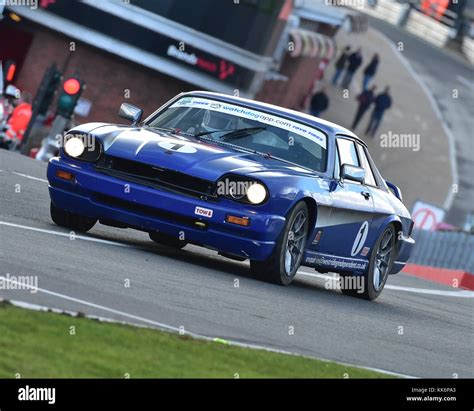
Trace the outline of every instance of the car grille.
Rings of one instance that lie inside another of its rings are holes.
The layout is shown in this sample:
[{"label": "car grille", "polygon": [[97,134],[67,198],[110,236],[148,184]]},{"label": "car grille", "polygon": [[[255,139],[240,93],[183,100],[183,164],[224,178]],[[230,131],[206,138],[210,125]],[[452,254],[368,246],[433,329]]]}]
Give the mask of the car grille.
[{"label": "car grille", "polygon": [[205,222],[200,219],[180,215],[176,213],[144,205],[142,205],[100,193],[94,193],[92,198],[94,202],[122,209],[129,212],[140,213],[151,218],[156,218],[174,223],[178,223],[192,227],[196,229],[206,230],[208,227],[208,222]]},{"label": "car grille", "polygon": [[165,189],[170,191],[177,192],[197,197],[210,199],[214,197],[215,188],[213,182],[203,179],[191,176],[187,174],[135,161],[107,155],[104,155],[96,164],[97,171],[109,175],[129,181],[155,188]]}]

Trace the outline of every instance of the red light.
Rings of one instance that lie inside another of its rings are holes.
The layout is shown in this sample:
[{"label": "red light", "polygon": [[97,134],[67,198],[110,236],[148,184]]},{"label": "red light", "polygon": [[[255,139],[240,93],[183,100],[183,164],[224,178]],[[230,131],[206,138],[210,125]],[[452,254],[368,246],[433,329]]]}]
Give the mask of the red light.
[{"label": "red light", "polygon": [[66,80],[63,86],[64,91],[68,94],[71,95],[77,94],[80,90],[81,86],[79,81],[78,80],[74,78],[69,78],[71,79]]},{"label": "red light", "polygon": [[15,64],[11,64],[8,68],[6,76],[6,81],[10,82],[13,80],[15,73],[16,69],[16,65]]}]

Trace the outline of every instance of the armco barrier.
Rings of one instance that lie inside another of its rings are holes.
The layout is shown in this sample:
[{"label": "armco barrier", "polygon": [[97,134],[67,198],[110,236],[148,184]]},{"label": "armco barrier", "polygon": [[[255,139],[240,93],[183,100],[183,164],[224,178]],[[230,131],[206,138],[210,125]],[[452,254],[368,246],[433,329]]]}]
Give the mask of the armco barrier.
[{"label": "armco barrier", "polygon": [[453,270],[460,270],[470,273],[474,273],[474,235],[470,235],[466,233],[452,232],[432,232],[424,230],[414,230],[413,235],[416,241],[413,254],[408,263],[432,267],[446,268]]},{"label": "armco barrier", "polygon": [[448,41],[451,28],[439,22],[434,19],[415,10],[411,10],[405,25],[406,30],[429,42],[438,47],[444,47]]},{"label": "armco barrier", "polygon": [[471,63],[474,64],[474,39],[468,38],[470,37],[465,36],[462,43],[462,50],[464,54]]},{"label": "armco barrier", "polygon": [[[377,0],[374,7],[366,3],[361,11],[357,6],[346,6],[356,10],[398,26],[404,28],[411,33],[428,42],[440,48],[445,47],[449,40],[454,36],[455,32],[453,25],[456,14],[448,15],[449,10],[445,12],[445,16],[442,17],[443,23],[418,10],[414,7],[410,7],[408,1],[403,4],[392,0]],[[465,37],[462,47],[462,51],[470,62],[474,64],[474,40],[469,38]],[[436,14],[436,10],[432,11]]]}]

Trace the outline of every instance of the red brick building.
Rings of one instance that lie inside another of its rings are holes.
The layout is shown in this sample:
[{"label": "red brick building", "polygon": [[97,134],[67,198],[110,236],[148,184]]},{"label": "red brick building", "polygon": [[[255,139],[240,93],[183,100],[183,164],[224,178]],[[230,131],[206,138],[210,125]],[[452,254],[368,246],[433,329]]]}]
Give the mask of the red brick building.
[{"label": "red brick building", "polygon": [[308,9],[301,0],[297,8],[292,0],[269,0],[261,2],[246,0],[224,2],[220,0],[183,0],[152,2],[145,0],[118,1],[112,0],[96,1],[51,0],[40,2],[40,7],[34,9],[21,6],[6,7],[0,26],[0,37],[12,41],[0,43],[0,60],[14,59],[17,63],[16,85],[35,94],[46,68],[55,63],[65,76],[76,74],[87,83],[82,97],[92,103],[90,113],[76,121],[118,121],[117,112],[121,103],[125,101],[142,107],[147,115],[179,92],[197,89],[204,89],[258,99],[298,109],[301,105],[324,66],[335,55],[335,46],[331,38],[346,17],[342,11],[322,6],[318,10]]}]

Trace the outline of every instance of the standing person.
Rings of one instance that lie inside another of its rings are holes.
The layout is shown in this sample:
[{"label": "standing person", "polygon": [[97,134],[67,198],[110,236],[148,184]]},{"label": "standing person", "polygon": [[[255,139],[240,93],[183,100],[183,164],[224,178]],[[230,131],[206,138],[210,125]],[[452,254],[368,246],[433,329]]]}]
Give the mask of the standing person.
[{"label": "standing person", "polygon": [[344,70],[349,56],[350,46],[346,46],[343,50],[340,56],[336,62],[335,65],[335,73],[332,79],[332,84],[336,86],[339,79],[339,78]]},{"label": "standing person", "polygon": [[376,86],[374,85],[369,89],[362,92],[357,98],[359,105],[354,119],[352,125],[352,129],[355,130],[358,124],[374,100],[374,97]]},{"label": "standing person", "polygon": [[384,91],[384,92],[380,94],[376,97],[374,102],[375,106],[373,110],[369,124],[366,131],[366,135],[374,136],[382,120],[385,110],[389,109],[392,104],[392,100],[389,94],[389,87],[387,86]]},{"label": "standing person", "polygon": [[379,57],[378,53],[375,53],[372,59],[369,64],[365,67],[364,73],[363,84],[363,90],[367,90],[368,85],[374,76],[377,70],[379,62]]},{"label": "standing person", "polygon": [[362,63],[363,60],[361,52],[361,48],[359,48],[348,57],[348,66],[344,77],[342,83],[342,88],[348,89],[352,81],[354,75],[356,71]]},{"label": "standing person", "polygon": [[310,104],[310,111],[311,115],[318,117],[319,117],[321,113],[327,109],[329,105],[329,99],[326,93],[325,92],[325,88],[322,88],[319,92],[315,93],[312,98]]},{"label": "standing person", "polygon": [[20,98],[16,99],[14,102],[15,107],[7,123],[8,129],[6,132],[7,136],[14,141],[21,142],[24,132],[25,132],[32,115],[32,107],[31,103],[32,99],[30,93],[26,92],[22,92]]}]

